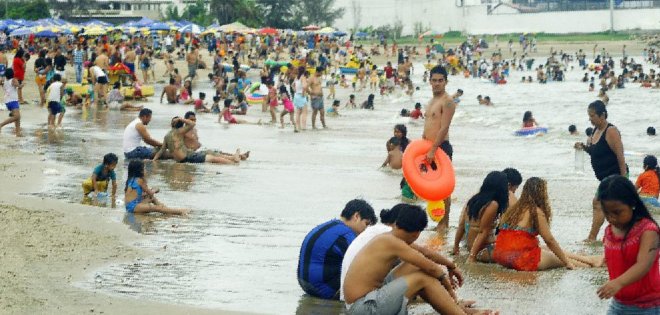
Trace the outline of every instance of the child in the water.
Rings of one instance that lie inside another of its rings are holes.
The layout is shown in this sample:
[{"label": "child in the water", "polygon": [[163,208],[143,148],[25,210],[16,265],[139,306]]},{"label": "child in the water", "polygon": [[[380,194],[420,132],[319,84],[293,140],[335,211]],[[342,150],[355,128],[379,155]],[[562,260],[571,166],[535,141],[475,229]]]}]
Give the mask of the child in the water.
[{"label": "child in the water", "polygon": [[396,137],[392,137],[388,142],[388,154],[386,159],[380,167],[385,167],[389,165],[392,169],[396,170],[402,168],[402,161],[403,153],[400,147],[400,139]]},{"label": "child in the water", "polygon": [[169,208],[154,198],[154,195],[160,191],[157,189],[153,190],[148,187],[145,177],[145,172],[143,160],[131,160],[128,166],[128,174],[125,189],[125,208],[128,213],[143,213],[158,212],[166,214],[184,215],[188,213],[188,209]]},{"label": "child in the water", "polygon": [[[598,256],[583,256],[563,251],[553,236],[550,229],[550,222],[553,214],[550,207],[546,181],[536,176],[528,179],[523,187],[520,199],[503,214],[500,220],[499,228],[493,252],[493,260],[502,266],[520,271],[538,271],[556,268],[564,266],[568,269],[573,269],[577,267],[599,267],[602,263],[602,258]],[[538,238],[539,234],[549,248],[540,248]]]},{"label": "child in the water", "polygon": [[82,182],[83,196],[86,196],[93,192],[95,197],[102,193],[107,193],[108,184],[112,180],[112,192],[111,197],[115,198],[117,189],[116,176],[114,170],[118,162],[118,157],[112,153],[108,153],[103,158],[103,162],[94,168],[91,177]]},{"label": "child in the water", "polygon": [[643,161],[643,167],[644,171],[637,179],[635,185],[636,189],[638,189],[640,197],[647,207],[660,208],[660,203],[658,199],[660,191],[660,170],[657,159],[654,155],[647,155]]},{"label": "child in the water", "polygon": [[618,175],[606,177],[599,185],[597,197],[601,204],[603,213],[609,224],[606,228],[604,237],[605,259],[610,279],[596,291],[601,299],[613,298],[607,314],[660,314],[660,270],[659,265],[660,251],[659,247],[660,239],[660,228],[640,198],[633,184],[625,177]]},{"label": "child in the water", "polygon": [[327,114],[331,116],[340,116],[338,110],[340,106],[340,101],[338,100],[334,100],[332,106],[332,107],[327,110]]},{"label": "child in the water", "polygon": [[522,119],[523,124],[522,127],[525,128],[532,128],[537,126],[537,124],[535,120],[531,111],[526,111],[523,116],[523,121]]}]

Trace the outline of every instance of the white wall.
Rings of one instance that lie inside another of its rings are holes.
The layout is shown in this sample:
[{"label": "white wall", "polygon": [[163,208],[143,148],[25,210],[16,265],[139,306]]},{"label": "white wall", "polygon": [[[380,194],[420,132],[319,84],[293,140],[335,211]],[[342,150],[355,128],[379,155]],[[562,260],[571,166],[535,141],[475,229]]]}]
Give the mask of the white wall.
[{"label": "white wall", "polygon": [[[515,14],[496,14],[488,15],[486,6],[472,6],[460,7],[456,6],[457,0],[336,0],[335,7],[345,7],[344,16],[335,22],[335,26],[343,30],[350,30],[354,24],[354,16],[352,8],[352,1],[358,2],[362,9],[360,27],[372,26],[376,27],[381,25],[392,24],[398,19],[404,24],[404,34],[413,34],[415,22],[420,22],[430,29],[441,32],[452,30],[458,30],[473,34],[489,34],[527,32],[566,33],[594,32],[607,31],[610,27],[609,10]],[[637,9],[615,10],[614,19],[615,30],[643,29],[648,30],[660,30],[660,8],[654,9]]]}]

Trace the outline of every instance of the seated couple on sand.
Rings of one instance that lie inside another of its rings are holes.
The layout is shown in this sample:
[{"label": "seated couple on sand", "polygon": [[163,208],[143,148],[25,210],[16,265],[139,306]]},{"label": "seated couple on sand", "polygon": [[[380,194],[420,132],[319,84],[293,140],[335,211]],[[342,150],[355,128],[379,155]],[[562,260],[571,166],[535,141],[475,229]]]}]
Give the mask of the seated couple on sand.
[{"label": "seated couple on sand", "polygon": [[[192,112],[189,112],[184,116],[188,118],[174,117],[171,122],[172,129],[164,136],[163,144],[153,158],[154,161],[160,159],[167,151],[177,162],[186,163],[206,163],[229,164],[236,164],[249,157],[249,152],[241,154],[239,149],[233,154],[229,154],[220,152],[196,151],[201,146],[197,140],[197,134],[195,128],[196,115]],[[188,143],[194,142],[195,147],[191,148],[187,146],[186,139],[188,139]]]}]

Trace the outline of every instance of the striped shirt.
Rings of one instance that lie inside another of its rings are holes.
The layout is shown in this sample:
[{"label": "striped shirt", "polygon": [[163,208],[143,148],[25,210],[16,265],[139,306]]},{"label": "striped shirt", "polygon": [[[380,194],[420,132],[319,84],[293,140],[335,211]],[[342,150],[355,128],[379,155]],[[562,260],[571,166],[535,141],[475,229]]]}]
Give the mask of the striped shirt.
[{"label": "striped shirt", "polygon": [[74,63],[79,64],[83,63],[83,56],[84,54],[82,50],[76,49],[73,52],[73,59]]}]

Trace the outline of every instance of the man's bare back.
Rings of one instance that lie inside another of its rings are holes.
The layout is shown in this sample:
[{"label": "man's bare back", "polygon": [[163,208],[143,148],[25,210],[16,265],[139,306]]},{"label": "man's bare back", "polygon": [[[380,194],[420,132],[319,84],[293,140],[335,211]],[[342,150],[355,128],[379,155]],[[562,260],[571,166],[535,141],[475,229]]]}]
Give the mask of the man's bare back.
[{"label": "man's bare back", "polygon": [[168,103],[174,104],[177,100],[177,94],[178,90],[176,86],[176,85],[171,84],[164,87],[164,92],[167,98]]}]

